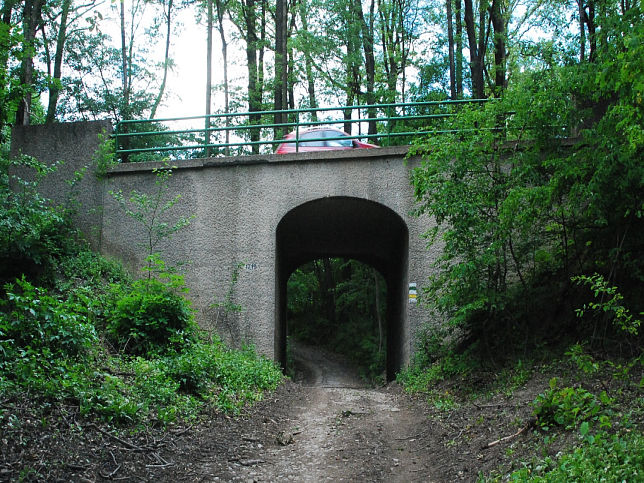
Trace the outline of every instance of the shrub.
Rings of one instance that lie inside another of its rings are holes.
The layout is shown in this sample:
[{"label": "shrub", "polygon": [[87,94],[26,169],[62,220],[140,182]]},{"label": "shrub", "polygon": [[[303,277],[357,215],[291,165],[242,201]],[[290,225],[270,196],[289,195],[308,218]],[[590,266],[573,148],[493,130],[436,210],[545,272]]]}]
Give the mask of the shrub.
[{"label": "shrub", "polygon": [[[25,157],[18,160],[9,160],[0,156],[0,280],[7,281],[25,274],[31,277],[38,276],[52,269],[54,260],[69,247],[71,229],[65,211],[61,208],[52,206],[49,201],[37,192],[38,182],[52,170],[32,158]],[[18,168],[28,168],[35,171],[36,177],[34,181],[29,181],[9,172]]]},{"label": "shrub", "polygon": [[193,320],[193,316],[189,302],[180,295],[173,291],[173,287],[153,278],[139,280],[133,283],[131,289],[116,285],[114,289],[115,301],[108,313],[107,334],[120,350],[129,354],[140,355],[152,352],[164,352],[170,349],[181,350],[183,344],[194,339],[196,325]]},{"label": "shrub", "polygon": [[6,362],[14,356],[24,357],[31,355],[45,359],[49,357],[70,357],[79,356],[98,340],[93,326],[85,321],[83,307],[58,300],[44,289],[35,287],[23,278],[16,281],[15,285],[11,283],[5,284],[6,300],[0,300],[0,349]]},{"label": "shrub", "polygon": [[582,388],[565,387],[560,389],[557,388],[557,378],[551,378],[548,390],[536,398],[533,404],[535,408],[534,413],[537,419],[537,424],[546,430],[551,426],[561,426],[567,429],[572,429],[585,420],[598,421],[602,427],[611,425],[608,411],[613,401],[603,391],[598,398],[593,394]]},{"label": "shrub", "polygon": [[572,481],[641,481],[643,476],[644,460],[644,437],[638,432],[610,435],[605,432],[600,432],[591,440],[585,440],[583,444],[570,453],[565,454],[555,460],[549,457],[531,464],[512,473],[508,478],[512,481],[540,481],[549,482]]}]

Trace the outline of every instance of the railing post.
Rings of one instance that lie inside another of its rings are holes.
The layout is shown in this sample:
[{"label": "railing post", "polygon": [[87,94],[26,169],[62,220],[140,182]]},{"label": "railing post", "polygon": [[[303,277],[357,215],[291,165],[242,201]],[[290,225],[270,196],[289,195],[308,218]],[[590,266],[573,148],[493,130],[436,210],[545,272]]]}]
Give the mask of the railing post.
[{"label": "railing post", "polygon": [[211,151],[209,144],[210,146],[210,116],[207,114],[205,117],[205,128],[204,135],[205,155],[206,157],[210,157]]},{"label": "railing post", "polygon": [[296,124],[295,136],[296,142],[296,152],[299,152],[299,143],[300,123],[300,115],[299,110],[296,114],[295,124]]}]

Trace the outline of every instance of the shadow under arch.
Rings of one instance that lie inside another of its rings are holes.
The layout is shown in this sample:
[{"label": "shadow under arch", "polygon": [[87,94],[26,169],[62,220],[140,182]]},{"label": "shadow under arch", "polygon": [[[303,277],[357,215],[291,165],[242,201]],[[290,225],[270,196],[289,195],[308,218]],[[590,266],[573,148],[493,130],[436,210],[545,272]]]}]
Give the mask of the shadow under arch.
[{"label": "shadow under arch", "polygon": [[287,282],[292,272],[303,263],[322,257],[339,257],[352,258],[373,266],[384,276],[387,286],[387,311],[386,316],[387,338],[387,380],[392,380],[403,364],[403,344],[407,337],[407,326],[405,306],[408,263],[409,234],[405,222],[396,212],[378,202],[352,197],[329,197],[310,201],[296,207],[287,213],[278,224],[276,231],[276,300],[275,357],[285,367],[286,351],[286,305]]}]

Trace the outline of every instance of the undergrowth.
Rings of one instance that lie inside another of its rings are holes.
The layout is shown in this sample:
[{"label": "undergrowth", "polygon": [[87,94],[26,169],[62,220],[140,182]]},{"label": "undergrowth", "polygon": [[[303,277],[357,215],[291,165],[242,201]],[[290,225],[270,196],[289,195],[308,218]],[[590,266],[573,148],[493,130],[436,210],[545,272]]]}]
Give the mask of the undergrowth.
[{"label": "undergrowth", "polygon": [[[515,393],[530,384],[546,379],[543,389],[532,401],[529,407],[530,419],[516,422],[517,426],[529,428],[529,436],[518,445],[528,449],[521,460],[515,460],[514,449],[508,448],[506,464],[489,474],[479,474],[479,481],[636,481],[643,479],[642,464],[644,449],[644,399],[641,395],[644,388],[644,356],[621,358],[614,356],[599,357],[582,344],[572,344],[567,349],[536,353],[529,359],[509,361],[502,367],[491,367],[477,357],[474,350],[457,351],[458,343],[448,347],[434,347],[441,356],[435,359],[421,353],[413,365],[399,374],[398,379],[408,392],[423,397],[439,415],[465,408],[485,406],[488,400],[512,402]],[[554,442],[559,450],[553,455],[551,448]]]},{"label": "undergrowth", "polygon": [[[53,406],[63,406],[85,419],[123,427],[140,427],[191,420],[213,410],[235,414],[248,404],[261,398],[264,391],[274,389],[282,379],[281,371],[274,363],[256,354],[252,347],[231,351],[216,337],[204,337],[196,325],[181,276],[166,267],[155,253],[150,255],[146,277],[134,281],[118,262],[108,260],[90,251],[69,223],[69,213],[53,205],[37,193],[38,182],[49,170],[33,159],[4,161],[0,166],[0,247],[3,254],[12,254],[20,264],[2,265],[0,280],[0,426],[9,432],[18,406],[27,402],[36,415]],[[12,169],[26,166],[40,173],[32,183],[9,173]],[[10,189],[9,182],[20,188],[16,193]]]}]

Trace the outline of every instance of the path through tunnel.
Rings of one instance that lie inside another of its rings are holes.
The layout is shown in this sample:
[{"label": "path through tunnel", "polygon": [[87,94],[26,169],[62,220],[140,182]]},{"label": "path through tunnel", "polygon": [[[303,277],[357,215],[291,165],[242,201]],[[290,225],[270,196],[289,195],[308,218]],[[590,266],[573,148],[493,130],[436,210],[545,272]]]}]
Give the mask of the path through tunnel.
[{"label": "path through tunnel", "polygon": [[276,280],[277,286],[275,342],[275,354],[282,364],[286,364],[287,310],[287,283],[290,276],[298,267],[313,260],[333,257],[357,260],[372,266],[383,276],[386,284],[386,380],[392,380],[403,363],[403,344],[406,329],[405,310],[408,252],[408,231],[405,223],[399,215],[384,205],[364,199],[348,197],[330,197],[311,201],[294,208],[283,217],[276,229]]}]

